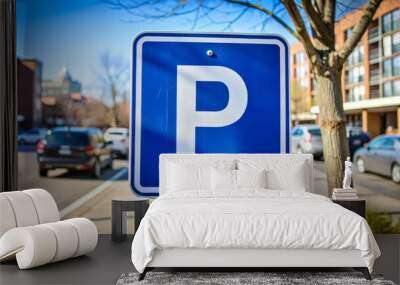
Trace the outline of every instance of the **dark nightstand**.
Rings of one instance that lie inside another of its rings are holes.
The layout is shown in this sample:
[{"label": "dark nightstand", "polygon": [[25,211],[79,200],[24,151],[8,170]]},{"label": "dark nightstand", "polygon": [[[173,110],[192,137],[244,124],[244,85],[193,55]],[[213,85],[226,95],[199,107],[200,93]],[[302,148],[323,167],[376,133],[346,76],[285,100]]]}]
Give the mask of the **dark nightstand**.
[{"label": "dark nightstand", "polygon": [[126,238],[126,234],[127,220],[125,212],[129,211],[133,211],[135,214],[135,231],[137,231],[139,225],[147,210],[149,206],[149,199],[132,196],[128,197],[116,197],[112,198],[112,241],[122,241]]},{"label": "dark nightstand", "polygon": [[340,205],[345,208],[358,214],[364,218],[365,218],[366,214],[366,201],[364,200],[358,199],[356,200],[331,200],[335,203]]}]

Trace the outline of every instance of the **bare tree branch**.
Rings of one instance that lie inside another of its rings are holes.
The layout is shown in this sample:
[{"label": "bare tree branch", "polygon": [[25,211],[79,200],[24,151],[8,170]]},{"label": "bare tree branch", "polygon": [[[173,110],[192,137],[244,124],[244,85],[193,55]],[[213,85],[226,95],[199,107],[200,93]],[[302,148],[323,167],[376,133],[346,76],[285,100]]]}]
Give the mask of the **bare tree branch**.
[{"label": "bare tree branch", "polygon": [[314,67],[319,68],[322,66],[322,61],[320,56],[314,46],[308,33],[304,22],[298,9],[293,0],[282,0],[282,2],[289,14],[296,28],[296,32],[297,36],[302,43],[311,63]]},{"label": "bare tree branch", "polygon": [[315,10],[311,2],[311,0],[302,0],[303,6],[306,13],[309,19],[310,24],[313,29],[317,32],[319,39],[323,43],[329,47],[333,50],[335,46],[334,33],[331,31],[329,29],[325,22],[322,19],[321,15],[318,14]]},{"label": "bare tree branch", "polygon": [[354,28],[350,37],[346,41],[342,49],[337,53],[340,59],[342,64],[346,61],[347,58],[357,45],[368,27],[372,19],[382,0],[369,0],[369,1],[365,8],[364,7],[364,12],[359,22]]},{"label": "bare tree branch", "polygon": [[314,0],[313,7],[314,5],[317,12],[319,15],[323,15],[324,0]]},{"label": "bare tree branch", "polygon": [[122,101],[124,94],[128,78],[129,70],[128,66],[123,59],[117,56],[113,56],[107,51],[100,53],[99,60],[99,72],[96,72],[99,80],[105,93],[112,103],[111,107],[113,120],[113,125],[118,126],[119,124],[119,117],[118,104]]},{"label": "bare tree branch", "polygon": [[270,10],[258,4],[250,3],[249,1],[243,0],[224,0],[229,3],[241,5],[246,7],[255,9],[264,13],[272,18],[276,21],[282,26],[291,34],[295,37],[300,40],[297,33],[291,26],[286,23],[279,17]]},{"label": "bare tree branch", "polygon": [[234,19],[232,19],[224,29],[225,30],[230,30],[233,24],[237,22],[238,20],[239,22],[239,19],[243,17],[246,12],[247,12],[249,8],[247,7],[244,9],[239,13],[238,14]]},{"label": "bare tree branch", "polygon": [[336,1],[334,0],[326,0],[325,6],[324,7],[323,20],[328,26],[332,31],[334,27],[334,26],[336,11]]}]

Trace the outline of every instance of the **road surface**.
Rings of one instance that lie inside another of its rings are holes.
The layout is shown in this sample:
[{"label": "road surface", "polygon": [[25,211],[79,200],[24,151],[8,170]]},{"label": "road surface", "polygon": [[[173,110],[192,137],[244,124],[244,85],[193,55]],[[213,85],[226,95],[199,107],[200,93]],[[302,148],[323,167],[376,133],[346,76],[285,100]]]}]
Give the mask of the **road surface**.
[{"label": "road surface", "polygon": [[[376,212],[387,212],[400,214],[400,184],[396,184],[389,178],[369,173],[358,173],[355,169],[353,176],[354,188],[358,190],[359,197],[367,200],[367,209]],[[325,169],[324,163],[320,161],[315,161],[314,165],[315,189],[322,194],[326,195],[327,191],[327,187]]]},{"label": "road surface", "polygon": [[[99,187],[112,177],[119,176],[117,180],[125,182],[118,186],[124,188],[124,193],[129,193],[129,186],[126,180],[128,179],[127,169],[128,163],[126,160],[114,160],[114,165],[112,170],[104,170],[100,178],[96,179],[85,173],[70,173],[63,170],[54,170],[49,172],[49,177],[40,177],[38,174],[38,167],[35,152],[25,151],[19,152],[19,189],[38,188],[42,188],[48,190],[54,197],[60,210],[65,208]],[[368,173],[364,174],[354,172],[354,183],[355,187],[359,192],[359,196],[367,200],[367,206],[369,210],[380,212],[391,212],[400,213],[400,185],[393,182],[388,178]],[[315,161],[314,166],[315,188],[316,192],[323,195],[328,195],[324,163],[320,161]]]},{"label": "road surface", "polygon": [[18,188],[22,190],[30,188],[42,188],[50,192],[54,198],[59,209],[61,210],[79,199],[79,198],[97,188],[106,181],[120,173],[123,175],[117,179],[119,180],[127,180],[127,160],[114,160],[113,169],[104,169],[100,178],[97,179],[92,177],[88,174],[83,172],[73,172],[71,173],[65,170],[53,170],[49,171],[49,177],[40,177],[35,152],[19,152],[18,157],[18,165],[19,171],[18,184]]}]

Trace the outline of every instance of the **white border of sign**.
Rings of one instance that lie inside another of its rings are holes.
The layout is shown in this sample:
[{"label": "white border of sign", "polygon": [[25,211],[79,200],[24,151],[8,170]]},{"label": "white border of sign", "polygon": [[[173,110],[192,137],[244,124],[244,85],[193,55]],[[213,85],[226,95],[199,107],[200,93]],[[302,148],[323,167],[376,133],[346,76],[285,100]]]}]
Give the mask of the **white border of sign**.
[{"label": "white border of sign", "polygon": [[[138,191],[145,195],[154,195],[158,193],[158,187],[144,187],[140,184],[141,138],[142,81],[142,51],[144,43],[149,42],[187,42],[210,43],[225,43],[248,44],[258,44],[277,45],[280,50],[280,69],[282,71],[282,79],[280,83],[280,153],[286,153],[286,126],[287,122],[286,115],[286,91],[287,93],[286,84],[287,76],[289,76],[290,68],[288,65],[288,75],[286,71],[285,53],[289,53],[282,41],[288,46],[287,42],[280,36],[271,34],[266,35],[260,34],[235,34],[246,36],[271,36],[280,38],[278,39],[248,38],[229,37],[230,33],[198,33],[199,36],[184,36],[188,33],[179,33],[173,32],[173,34],[178,34],[181,36],[167,36],[167,32],[165,36],[144,36],[140,33],[137,38],[141,37],[138,41],[135,49],[136,53],[132,58],[132,63],[131,70],[133,70],[133,60],[136,59],[135,82],[136,82],[135,95],[135,146],[134,151],[135,155],[134,168],[134,186],[137,191],[131,189],[136,193]],[[131,151],[129,155],[129,167],[131,167]],[[131,169],[129,172],[129,180],[131,186],[131,179]],[[133,99],[132,97],[130,110],[132,110]],[[130,122],[132,130],[132,116],[131,114]],[[215,37],[207,37],[206,34],[213,35]],[[219,38],[215,36],[220,34],[222,36]],[[289,123],[289,137],[290,135],[290,121]],[[289,114],[290,112],[290,102],[288,102],[289,106]],[[289,139],[289,152],[290,150],[290,137]],[[156,33],[163,34],[161,31]],[[133,86],[131,81],[131,88]],[[288,118],[290,119],[290,113]]]}]

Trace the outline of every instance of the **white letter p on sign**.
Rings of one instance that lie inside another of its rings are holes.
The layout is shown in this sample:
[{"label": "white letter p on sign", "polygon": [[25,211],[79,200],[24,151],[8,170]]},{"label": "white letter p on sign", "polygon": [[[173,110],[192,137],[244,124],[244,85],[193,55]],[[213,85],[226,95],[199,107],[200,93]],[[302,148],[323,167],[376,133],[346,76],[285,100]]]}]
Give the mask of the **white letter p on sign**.
[{"label": "white letter p on sign", "polygon": [[[243,114],[247,106],[248,95],[246,86],[240,75],[232,69],[221,66],[203,66],[177,65],[177,136],[176,149],[177,153],[195,153],[195,131],[196,127],[221,127],[229,125],[238,120]],[[228,103],[226,107],[219,111],[196,111],[196,81],[219,82],[223,83],[228,88]]]}]

